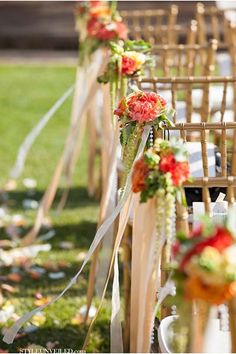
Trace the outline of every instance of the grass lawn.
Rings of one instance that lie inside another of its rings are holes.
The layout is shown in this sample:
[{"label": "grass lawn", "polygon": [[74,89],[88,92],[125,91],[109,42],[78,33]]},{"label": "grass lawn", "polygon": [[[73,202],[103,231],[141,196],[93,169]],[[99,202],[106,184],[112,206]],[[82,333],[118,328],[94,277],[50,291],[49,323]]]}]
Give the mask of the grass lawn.
[{"label": "grass lawn", "polygon": [[[48,66],[22,66],[0,65],[0,75],[1,79],[0,92],[0,130],[1,134],[0,145],[0,189],[8,178],[9,169],[13,166],[18,148],[26,135],[41,117],[74,81],[75,75],[75,69],[70,67]],[[83,147],[82,155],[78,164],[70,197],[65,209],[58,217],[56,213],[56,202],[50,214],[56,234],[51,241],[52,250],[46,253],[42,251],[33,262],[40,266],[47,260],[57,263],[63,260],[69,262],[69,266],[65,269],[66,277],[59,280],[49,280],[48,276],[44,275],[38,280],[32,280],[29,276],[25,275],[20,283],[10,283],[18,288],[18,293],[10,295],[4,295],[4,299],[10,299],[15,306],[16,313],[20,315],[34,308],[35,293],[39,292],[46,296],[58,294],[67,284],[68,280],[76,273],[81,263],[78,257],[80,253],[87,250],[95,234],[98,211],[98,205],[96,201],[88,197],[86,187],[86,142]],[[71,98],[60,109],[43,131],[35,143],[28,157],[23,175],[18,182],[17,189],[9,193],[9,198],[11,202],[11,213],[23,213],[30,226],[35,216],[35,211],[22,211],[22,201],[26,196],[26,190],[22,182],[23,178],[28,177],[36,179],[38,184],[35,199],[40,200],[43,193],[49,182],[57,161],[62,151],[70,117]],[[88,266],[76,286],[67,292],[61,300],[50,306],[45,310],[46,320],[37,331],[16,340],[13,344],[9,346],[0,340],[0,348],[15,352],[31,343],[45,347],[48,341],[58,341],[59,343],[56,348],[79,350],[84,340],[87,327],[83,325],[76,325],[71,321],[86,300],[86,290],[88,271]],[[87,352],[109,352],[109,302],[106,302],[93,330]],[[58,247],[61,241],[71,241],[74,245],[73,250],[64,250]],[[1,268],[0,275],[4,274],[10,270]],[[0,229],[1,237],[6,239],[5,233]]]}]

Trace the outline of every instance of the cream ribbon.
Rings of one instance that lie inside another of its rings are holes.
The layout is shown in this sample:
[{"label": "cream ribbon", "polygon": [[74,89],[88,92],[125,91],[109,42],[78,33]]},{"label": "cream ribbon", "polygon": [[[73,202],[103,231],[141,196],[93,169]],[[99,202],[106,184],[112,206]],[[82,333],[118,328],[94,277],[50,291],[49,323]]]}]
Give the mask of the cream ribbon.
[{"label": "cream ribbon", "polygon": [[10,173],[10,177],[14,179],[15,179],[19,178],[23,171],[26,159],[32,145],[43,129],[57,111],[69,97],[72,93],[74,89],[74,85],[72,85],[56,102],[49,110],[39,121],[37,124],[30,132],[26,137],[20,147],[18,151],[16,160],[15,164]]},{"label": "cream ribbon", "polygon": [[[67,181],[70,181],[71,175],[76,162],[75,153],[76,146],[81,146],[81,133],[84,120],[83,117],[90,104],[91,97],[94,95],[99,85],[96,80],[98,74],[102,71],[105,64],[104,55],[107,53],[103,51],[97,51],[94,55],[94,60],[90,66],[90,74],[87,85],[85,85],[84,90],[79,94],[81,94],[77,112],[75,117],[71,120],[71,125],[68,133],[63,152],[59,160],[49,185],[44,195],[39,207],[34,225],[32,229],[28,233],[22,240],[22,245],[27,245],[32,243],[36,237],[40,229],[45,216],[45,215],[51,206],[54,199],[63,170],[68,164],[70,160],[72,164],[69,172]],[[80,136],[79,142],[78,140],[78,136]],[[79,156],[77,152],[76,157]]]},{"label": "cream ribbon", "polygon": [[[51,300],[48,303],[38,307],[24,315],[15,322],[13,326],[8,329],[5,334],[2,340],[8,344],[12,343],[21,327],[34,315],[38,312],[43,310],[48,306],[54,303],[64,295],[66,291],[72,287],[76,282],[79,276],[88,262],[98,245],[101,241],[109,228],[121,211],[127,200],[130,194],[131,188],[131,182],[132,168],[128,177],[122,197],[118,203],[115,209],[112,213],[101,226],[97,231],[95,235],[94,239],[86,255],[81,267],[74,277],[70,281],[66,287],[61,293]],[[144,128],[141,142],[135,160],[138,158],[143,151],[147,141],[149,135],[150,129],[150,125]]]}]

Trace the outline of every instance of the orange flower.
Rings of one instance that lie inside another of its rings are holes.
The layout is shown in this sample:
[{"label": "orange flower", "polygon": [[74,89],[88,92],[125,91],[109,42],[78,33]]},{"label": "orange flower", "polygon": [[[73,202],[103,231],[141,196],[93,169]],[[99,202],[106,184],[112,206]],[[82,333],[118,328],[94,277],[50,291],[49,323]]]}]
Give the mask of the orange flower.
[{"label": "orange flower", "polygon": [[189,277],[185,282],[185,289],[184,287],[185,294],[185,298],[192,301],[198,299],[203,300],[212,304],[219,305],[227,301],[236,296],[236,282],[232,282],[232,283],[219,286],[214,286],[203,283],[198,277]]},{"label": "orange flower", "polygon": [[132,176],[132,191],[135,193],[137,193],[144,190],[145,188],[145,180],[149,172],[149,170],[148,166],[144,160],[143,156],[142,158],[135,162],[134,168]]}]

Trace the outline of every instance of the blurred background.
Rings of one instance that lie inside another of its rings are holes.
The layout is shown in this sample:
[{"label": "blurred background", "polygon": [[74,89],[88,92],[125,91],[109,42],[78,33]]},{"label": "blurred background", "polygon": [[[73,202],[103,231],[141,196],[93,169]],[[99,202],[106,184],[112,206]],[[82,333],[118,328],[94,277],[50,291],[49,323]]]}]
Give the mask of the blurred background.
[{"label": "blurred background", "polygon": [[[9,1],[0,1],[0,49],[25,49],[72,50],[76,50],[78,46],[74,23],[74,7],[78,1]],[[196,6],[196,1],[118,1],[118,7],[120,10],[146,8],[165,8],[172,4],[178,4],[179,10],[178,23],[185,22],[194,17],[194,13]],[[215,1],[205,1],[205,6],[214,5]]]}]

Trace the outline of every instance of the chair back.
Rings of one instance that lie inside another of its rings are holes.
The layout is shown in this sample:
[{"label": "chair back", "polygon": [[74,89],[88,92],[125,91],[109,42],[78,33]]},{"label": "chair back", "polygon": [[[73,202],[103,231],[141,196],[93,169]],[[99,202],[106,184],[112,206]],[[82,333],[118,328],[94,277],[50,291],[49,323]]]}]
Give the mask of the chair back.
[{"label": "chair back", "polygon": [[[192,170],[196,167],[194,159],[198,155],[198,162],[201,164],[199,177],[194,177],[193,182],[187,182],[184,187],[193,188],[200,188],[202,191],[202,199],[204,203],[206,212],[210,214],[212,213],[211,203],[213,198],[211,195],[211,188],[216,187],[225,188],[228,202],[232,204],[235,199],[236,175],[236,112],[235,107],[232,121],[228,121],[226,106],[226,101],[228,90],[231,87],[234,93],[236,86],[236,77],[178,77],[174,78],[140,78],[135,81],[139,89],[145,91],[153,91],[161,94],[169,91],[170,95],[167,99],[171,102],[175,112],[173,119],[174,123],[174,127],[168,129],[165,126],[163,131],[158,132],[158,136],[165,138],[167,129],[170,135],[180,137],[189,144],[190,154],[190,167],[192,162]],[[177,206],[177,229],[187,232],[189,227],[188,224],[188,214],[186,208],[179,204]],[[221,98],[219,93],[217,93],[217,106],[214,106],[212,99],[216,94],[211,94],[211,87],[221,89]],[[194,90],[200,90],[202,93],[198,101],[195,96]],[[191,152],[193,142],[198,144],[198,151]],[[220,166],[216,167],[216,153],[220,158]],[[185,110],[181,112],[181,108],[180,103],[185,103]],[[235,106],[234,98],[231,105]],[[196,112],[198,112],[198,116],[196,120]]]},{"label": "chair back", "polygon": [[195,44],[197,39],[197,22],[193,20],[190,25],[181,25],[177,24],[178,8],[176,5],[171,5],[169,9],[135,10],[120,11],[120,14],[129,29],[129,38],[135,40],[142,39],[153,44],[178,44],[184,41],[189,44]]},{"label": "chair back", "polygon": [[169,77],[176,76],[201,76],[212,75],[215,70],[215,61],[217,46],[217,41],[213,39],[209,45],[166,45],[155,45],[152,49],[151,53],[153,57],[153,65],[145,70],[145,76],[151,76],[149,77],[158,76],[165,76]]},{"label": "chair back", "polygon": [[[198,44],[206,44],[211,39],[217,39],[219,45],[219,49],[229,49],[228,34],[228,21],[225,15],[225,11],[214,6],[205,7],[203,3],[197,3],[196,12],[196,18],[198,25]],[[232,9],[231,11],[235,11],[236,15],[236,9]]]}]

